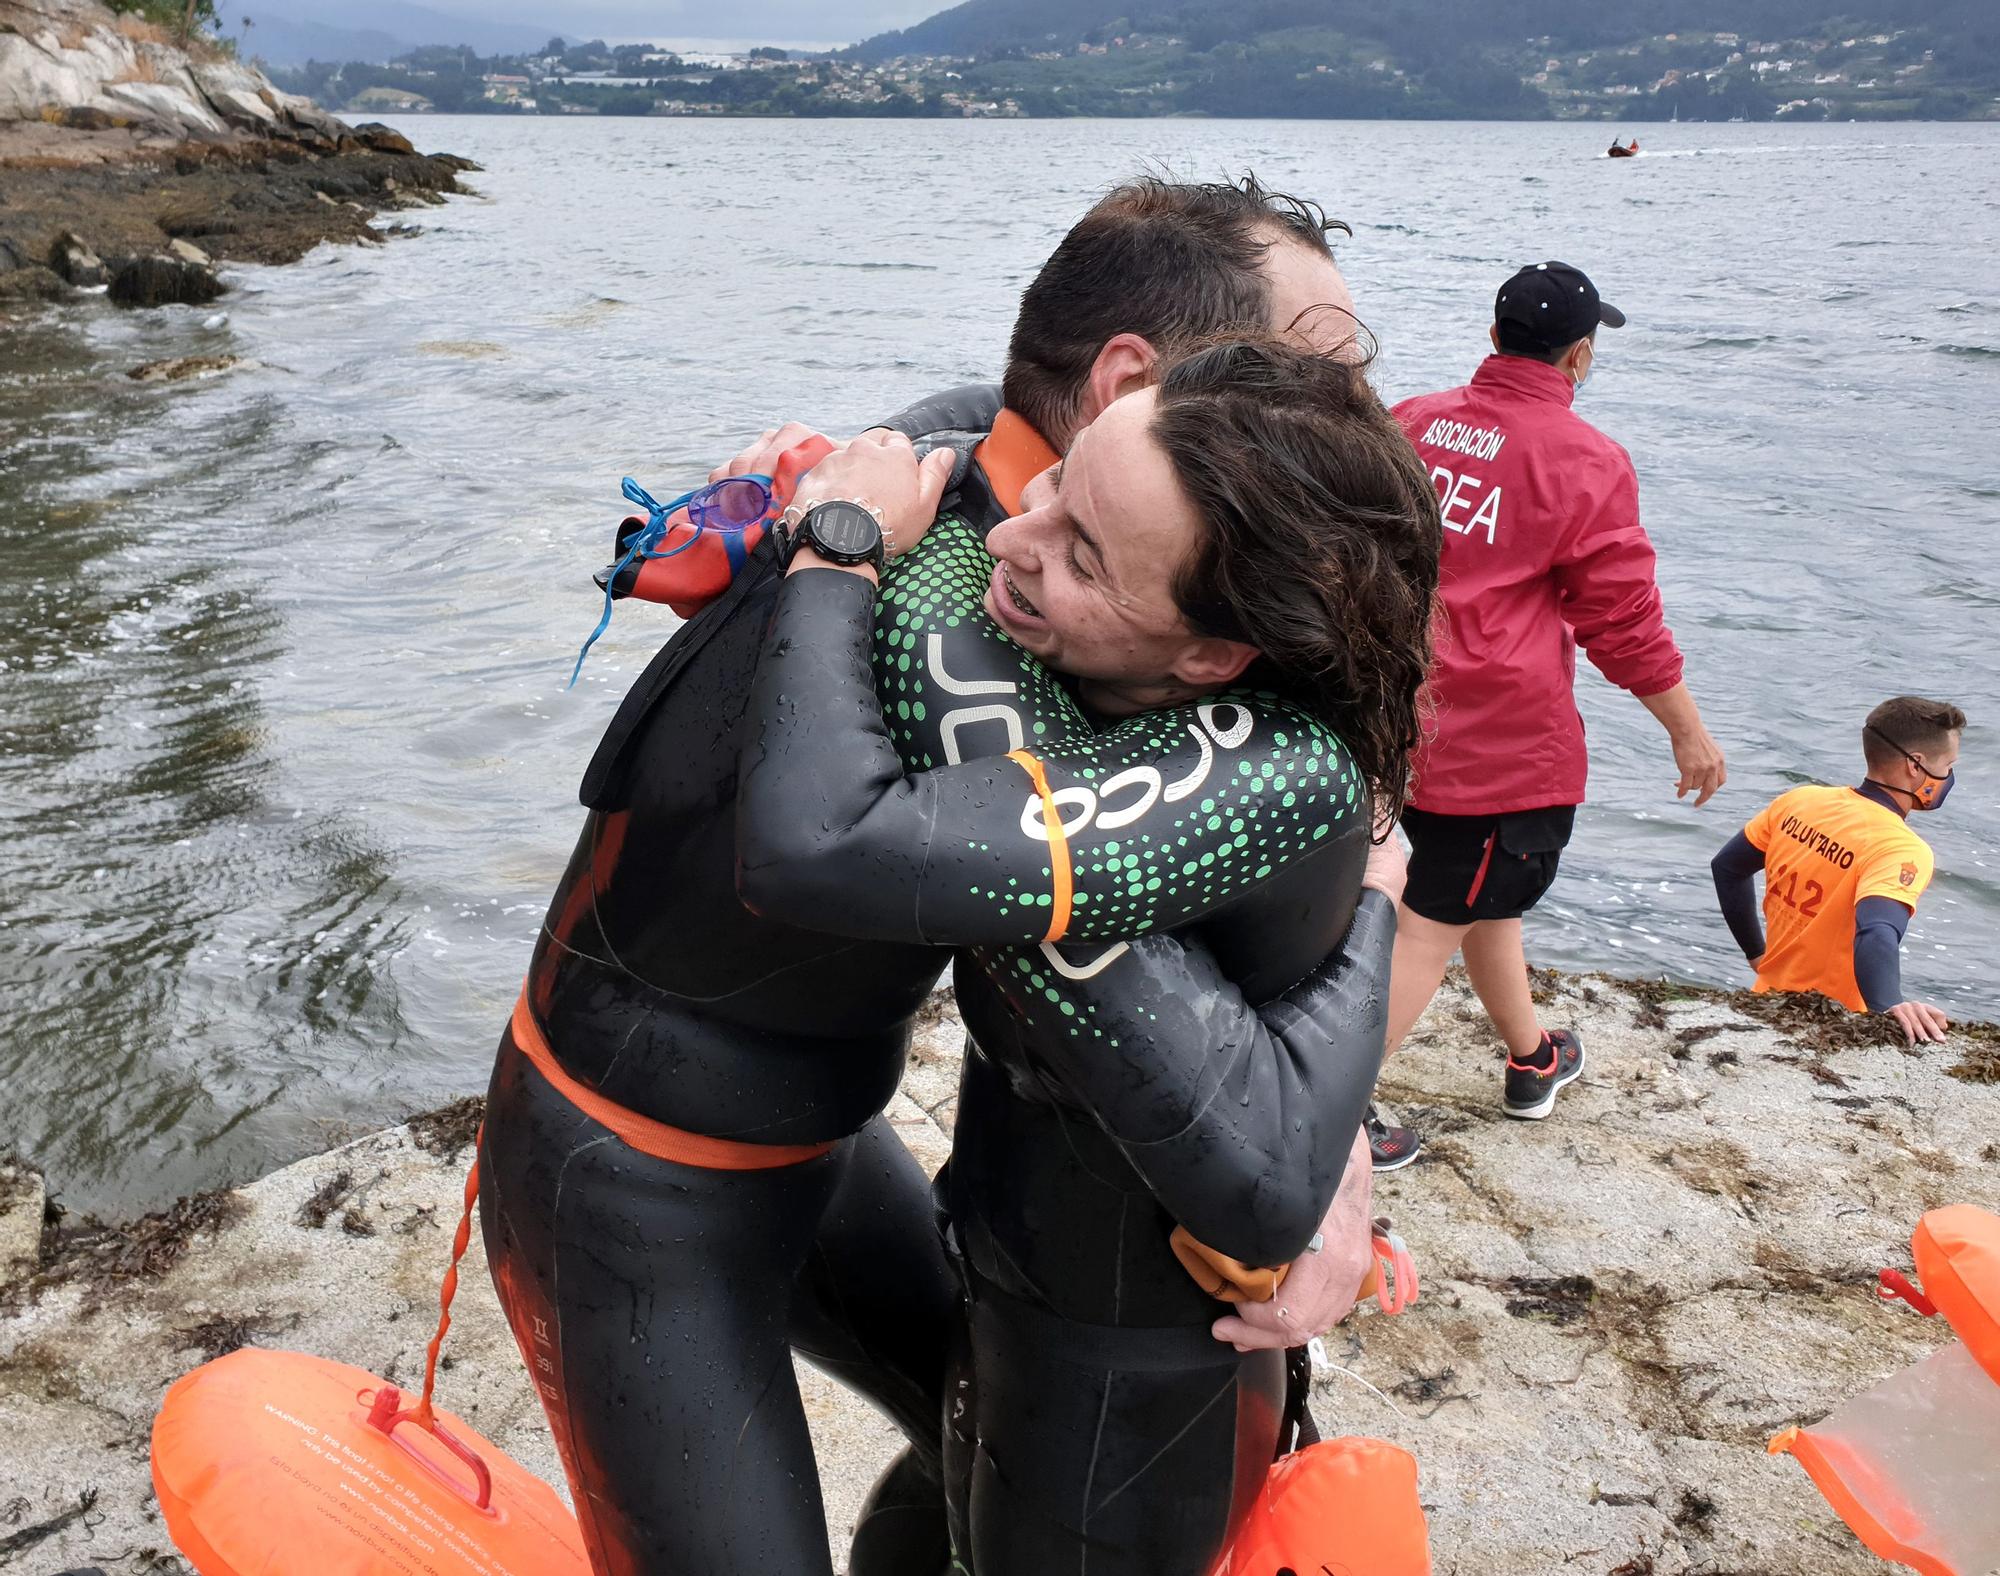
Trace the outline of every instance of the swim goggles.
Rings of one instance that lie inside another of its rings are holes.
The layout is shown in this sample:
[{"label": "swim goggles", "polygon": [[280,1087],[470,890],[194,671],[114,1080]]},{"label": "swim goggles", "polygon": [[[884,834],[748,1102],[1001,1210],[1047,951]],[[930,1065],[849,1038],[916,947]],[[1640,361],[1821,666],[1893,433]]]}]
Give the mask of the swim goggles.
[{"label": "swim goggles", "polygon": [[[734,574],[748,556],[741,537],[769,517],[773,506],[772,476],[753,473],[731,477],[696,488],[662,504],[630,476],[622,478],[621,495],[646,513],[646,523],[634,533],[618,535],[617,546],[622,556],[603,576],[604,604],[598,623],[582,645],[567,687],[573,688],[588,652],[610,623],[620,577],[634,563],[674,557],[692,547],[706,531],[720,534]],[[683,513],[693,530],[673,547],[661,548],[673,517]]]}]

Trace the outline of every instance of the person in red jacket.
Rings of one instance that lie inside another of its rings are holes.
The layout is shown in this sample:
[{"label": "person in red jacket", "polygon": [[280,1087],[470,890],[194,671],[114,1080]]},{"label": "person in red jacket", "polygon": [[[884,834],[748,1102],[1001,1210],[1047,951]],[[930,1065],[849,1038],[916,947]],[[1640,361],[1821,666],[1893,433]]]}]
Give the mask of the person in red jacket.
[{"label": "person in red jacket", "polygon": [[[1502,1106],[1508,1116],[1539,1120],[1584,1066],[1583,1047],[1573,1031],[1544,1031],[1530,998],[1520,918],[1550,887],[1586,786],[1584,730],[1572,694],[1578,643],[1608,679],[1636,696],[1667,729],[1679,774],[1677,792],[1703,805],[1725,781],[1725,762],[1682,678],[1683,660],[1664,619],[1653,548],[1639,520],[1636,474],[1626,451],[1570,409],[1594,362],[1597,328],[1625,323],[1580,270],[1554,261],[1523,268],[1499,288],[1490,336],[1495,350],[1462,388],[1402,401],[1393,411],[1430,469],[1446,525],[1440,583],[1444,620],[1432,673],[1433,733],[1419,753],[1403,827],[1413,847],[1394,954],[1387,1046],[1393,1051],[1433,996],[1453,955],[1462,949],[1469,978],[1509,1051]],[[1369,1113],[1376,1170],[1393,1169],[1417,1157],[1419,1138]]]}]

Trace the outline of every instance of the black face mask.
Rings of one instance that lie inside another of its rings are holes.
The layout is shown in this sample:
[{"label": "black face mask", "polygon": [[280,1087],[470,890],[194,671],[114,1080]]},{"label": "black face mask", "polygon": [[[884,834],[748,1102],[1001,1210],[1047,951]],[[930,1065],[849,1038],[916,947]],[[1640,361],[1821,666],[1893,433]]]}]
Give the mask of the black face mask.
[{"label": "black face mask", "polygon": [[1869,727],[1868,732],[1890,746],[1924,774],[1924,783],[1916,790],[1889,785],[1870,778],[1863,780],[1888,792],[1907,796],[1914,810],[1929,811],[1942,807],[1955,782],[1955,767],[1940,778],[1933,773],[1922,759],[1904,748],[1877,728]]}]

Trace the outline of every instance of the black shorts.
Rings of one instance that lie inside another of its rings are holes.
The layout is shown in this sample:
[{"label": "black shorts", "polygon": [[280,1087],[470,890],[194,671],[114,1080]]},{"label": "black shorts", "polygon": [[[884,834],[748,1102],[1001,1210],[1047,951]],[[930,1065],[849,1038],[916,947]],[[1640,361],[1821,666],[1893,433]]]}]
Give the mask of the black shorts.
[{"label": "black shorts", "polygon": [[1450,925],[1519,917],[1538,902],[1555,880],[1561,853],[1572,835],[1576,806],[1560,805],[1492,816],[1440,814],[1407,807],[1400,822],[1412,845],[1404,903],[1423,918]]}]

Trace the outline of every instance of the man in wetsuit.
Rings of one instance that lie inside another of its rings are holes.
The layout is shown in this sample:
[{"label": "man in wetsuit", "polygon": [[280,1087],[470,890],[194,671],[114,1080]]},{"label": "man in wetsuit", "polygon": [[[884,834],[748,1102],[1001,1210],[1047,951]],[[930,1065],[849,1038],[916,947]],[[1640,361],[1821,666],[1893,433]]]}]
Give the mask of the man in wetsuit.
[{"label": "man in wetsuit", "polygon": [[[909,1023],[941,962],[932,947],[849,942],[748,916],[735,902],[734,785],[747,686],[777,582],[761,551],[726,592],[677,634],[627,695],[586,775],[583,797],[593,811],[554,901],[495,1071],[482,1150],[482,1221],[496,1285],[550,1416],[598,1570],[820,1568],[811,1457],[784,1353],[785,1339],[891,1412],[935,1471],[941,1346],[954,1291],[929,1230],[928,1184],[878,1115],[900,1076]],[[1152,338],[1195,335],[1250,316],[1289,323],[1305,305],[1296,281],[1332,272],[1325,251],[1305,249],[1255,193],[1207,222],[1155,185],[1138,213],[1091,239],[1132,304],[1128,334],[1110,334],[1070,372],[1074,408],[1144,377]],[[1134,268],[1151,258],[1162,288],[1138,290]]]},{"label": "man in wetsuit", "polygon": [[[1582,1073],[1584,1050],[1571,1030],[1544,1031],[1530,996],[1520,920],[1551,886],[1586,786],[1586,742],[1572,692],[1578,643],[1608,679],[1635,696],[1667,730],[1679,776],[1676,791],[1703,805],[1724,782],[1725,764],[1682,677],[1683,659],[1664,620],[1653,548],[1639,520],[1636,474],[1626,452],[1570,409],[1594,362],[1597,329],[1626,322],[1580,270],[1550,261],[1518,270],[1497,292],[1490,354],[1464,387],[1400,402],[1394,411],[1429,468],[1442,503],[1445,532],[1440,596],[1445,620],[1433,677],[1435,730],[1416,760],[1411,800],[1401,822],[1413,849],[1398,931],[1389,1033],[1391,1054],[1432,998],[1455,952],[1508,1051],[1502,1107],[1507,1116],[1536,1120],[1551,1113],[1558,1090]],[[1370,1117],[1376,1170],[1408,1165],[1420,1150],[1418,1134]]]},{"label": "man in wetsuit", "polygon": [[[1712,871],[1721,912],[1756,973],[1755,991],[1813,991],[1853,1009],[1892,1016],[1910,1043],[1943,1041],[1948,1020],[1937,1008],[1904,997],[1899,946],[1935,868],[1931,848],[1907,823],[1909,814],[1940,809],[1953,784],[1965,715],[1955,704],[1902,695],[1874,707],[1862,727],[1865,778],[1856,788],[1794,787],[1767,806],[1713,858]],[[1754,881],[1760,870],[1765,876],[1764,914],[1770,934],[1758,920]]]}]

